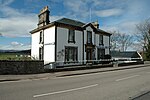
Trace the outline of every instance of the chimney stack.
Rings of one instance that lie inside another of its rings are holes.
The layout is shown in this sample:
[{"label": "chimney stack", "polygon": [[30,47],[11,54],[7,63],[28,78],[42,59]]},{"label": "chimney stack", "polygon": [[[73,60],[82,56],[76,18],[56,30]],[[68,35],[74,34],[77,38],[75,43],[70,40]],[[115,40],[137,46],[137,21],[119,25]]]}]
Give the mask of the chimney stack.
[{"label": "chimney stack", "polygon": [[49,22],[49,15],[50,11],[48,10],[48,6],[46,6],[39,12],[41,13],[37,16],[39,17],[38,27],[44,26],[49,24],[50,20]]},{"label": "chimney stack", "polygon": [[99,27],[98,21],[94,21],[96,22],[92,22],[92,25],[96,28],[98,29]]}]

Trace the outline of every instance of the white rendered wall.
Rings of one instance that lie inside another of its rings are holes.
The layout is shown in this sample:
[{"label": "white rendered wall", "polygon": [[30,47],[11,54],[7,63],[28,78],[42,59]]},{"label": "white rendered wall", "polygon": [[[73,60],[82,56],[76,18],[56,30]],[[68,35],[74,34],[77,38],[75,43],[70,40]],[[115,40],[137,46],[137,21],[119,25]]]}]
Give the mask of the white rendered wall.
[{"label": "white rendered wall", "polygon": [[82,31],[75,30],[75,43],[68,43],[68,34],[69,30],[68,32],[69,29],[65,28],[57,27],[57,62],[59,62],[60,66],[62,65],[65,60],[65,46],[69,46],[78,47],[78,61],[81,62],[82,60],[82,47],[83,49],[82,45],[83,41],[82,43]]},{"label": "white rendered wall", "polygon": [[44,30],[44,64],[51,63],[51,62],[55,62],[55,26],[48,28]]},{"label": "white rendered wall", "polygon": [[[106,54],[109,54],[109,36],[103,35],[103,44],[105,45],[103,47],[105,48],[105,56]],[[96,46],[99,46],[99,34],[96,34]],[[97,50],[96,50],[96,54],[97,54]],[[97,49],[97,48],[96,48]]]},{"label": "white rendered wall", "polygon": [[39,58],[39,45],[40,47],[39,42],[40,32],[37,32],[31,35],[32,39],[31,44],[31,55],[32,59],[36,59],[37,61]]},{"label": "white rendered wall", "polygon": [[91,27],[90,26],[86,27],[86,29],[84,31],[84,60],[86,60],[86,54],[85,49],[86,51],[85,45],[87,42],[87,31],[91,31],[92,33],[92,43],[95,44],[96,43],[95,39],[96,37],[95,33]]},{"label": "white rendered wall", "polygon": [[104,34],[103,39],[105,48],[106,46],[105,50],[105,54],[109,54],[110,53],[109,50],[109,36],[105,36]]},{"label": "white rendered wall", "polygon": [[96,51],[96,54],[95,52],[96,58],[96,60],[98,60],[97,57],[98,52],[97,54],[97,48],[99,45],[99,34],[95,34],[96,36],[96,44],[95,42],[96,48],[95,47]]},{"label": "white rendered wall", "polygon": [[[97,60],[97,56],[98,52],[97,54],[97,48],[99,45],[99,34],[95,34],[95,33],[91,27],[89,25],[86,29],[85,31],[84,29],[84,60],[86,60],[86,55],[85,48],[86,50],[85,45],[87,41],[87,31],[91,31],[92,33],[92,42],[95,46],[96,44],[95,53],[95,57]],[[109,47],[108,49],[109,45],[109,36],[103,35],[102,33],[103,37],[103,41],[105,50],[105,55],[108,54],[109,54]]]}]

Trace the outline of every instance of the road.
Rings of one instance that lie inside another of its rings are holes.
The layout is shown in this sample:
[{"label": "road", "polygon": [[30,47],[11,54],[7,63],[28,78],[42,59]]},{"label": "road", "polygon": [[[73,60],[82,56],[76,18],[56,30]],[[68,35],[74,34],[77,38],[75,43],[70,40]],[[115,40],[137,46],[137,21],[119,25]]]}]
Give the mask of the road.
[{"label": "road", "polygon": [[70,76],[62,77],[58,77],[51,79],[46,78],[34,80],[28,80],[12,82],[1,82],[0,85],[0,100],[129,100],[130,97],[133,97],[139,94],[150,90],[150,67],[144,67],[140,68],[122,70],[105,72],[89,74]]}]

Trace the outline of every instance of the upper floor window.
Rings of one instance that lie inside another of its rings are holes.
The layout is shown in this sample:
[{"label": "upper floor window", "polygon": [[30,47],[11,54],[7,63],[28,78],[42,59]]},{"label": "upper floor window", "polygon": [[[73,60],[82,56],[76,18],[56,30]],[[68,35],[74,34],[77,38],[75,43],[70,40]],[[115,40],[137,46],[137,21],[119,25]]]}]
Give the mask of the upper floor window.
[{"label": "upper floor window", "polygon": [[103,35],[99,35],[99,45],[103,45]]},{"label": "upper floor window", "polygon": [[69,29],[68,40],[69,43],[75,43],[75,30]]},{"label": "upper floor window", "polygon": [[40,43],[43,43],[44,41],[44,35],[42,31],[40,33]]},{"label": "upper floor window", "polygon": [[87,42],[88,44],[92,44],[92,32],[91,31],[87,31]]}]

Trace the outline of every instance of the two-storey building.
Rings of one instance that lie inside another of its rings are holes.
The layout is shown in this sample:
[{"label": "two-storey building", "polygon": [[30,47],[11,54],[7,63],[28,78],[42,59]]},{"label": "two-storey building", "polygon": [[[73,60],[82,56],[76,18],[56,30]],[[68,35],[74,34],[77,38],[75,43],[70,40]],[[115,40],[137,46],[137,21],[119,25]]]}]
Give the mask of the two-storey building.
[{"label": "two-storey building", "polygon": [[46,8],[43,8],[38,16],[39,16],[39,20],[38,27],[30,32],[32,36],[32,40],[31,55],[34,59],[44,60],[44,63],[47,64],[58,66],[78,65],[86,64],[88,62],[99,61],[103,59],[105,55],[109,55],[110,53],[110,38],[111,34],[99,29],[99,25],[98,22],[88,23],[84,23],[79,21],[66,18],[64,18],[57,20],[53,22],[49,22],[49,12],[48,7],[44,7]]}]

